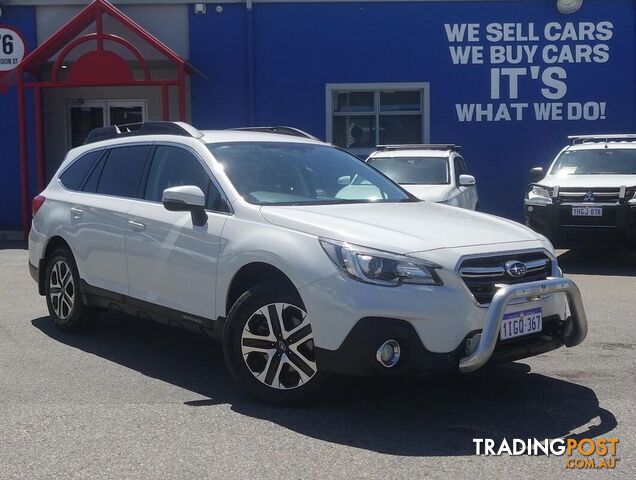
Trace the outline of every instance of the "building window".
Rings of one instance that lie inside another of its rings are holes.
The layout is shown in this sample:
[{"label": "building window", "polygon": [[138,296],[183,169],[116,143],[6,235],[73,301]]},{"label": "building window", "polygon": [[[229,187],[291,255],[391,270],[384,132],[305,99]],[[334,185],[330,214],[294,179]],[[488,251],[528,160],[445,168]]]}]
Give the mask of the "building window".
[{"label": "building window", "polygon": [[429,142],[429,83],[400,83],[398,84],[328,84],[326,89],[327,99],[327,140],[336,145],[345,148],[358,155],[366,155],[378,145],[387,144],[416,144]]}]

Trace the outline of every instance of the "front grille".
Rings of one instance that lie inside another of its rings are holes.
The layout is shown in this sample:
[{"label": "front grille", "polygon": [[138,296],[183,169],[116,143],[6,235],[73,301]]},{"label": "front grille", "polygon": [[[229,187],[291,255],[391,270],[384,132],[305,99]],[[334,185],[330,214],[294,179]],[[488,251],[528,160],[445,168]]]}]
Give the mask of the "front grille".
[{"label": "front grille", "polygon": [[[620,189],[616,188],[608,188],[580,189],[563,187],[559,189],[559,198],[560,202],[571,203],[618,203],[620,200]],[[632,194],[630,191],[628,196]]]},{"label": "front grille", "polygon": [[[485,305],[490,303],[497,290],[496,284],[515,284],[543,280],[550,276],[552,271],[552,260],[544,251],[514,253],[483,257],[474,257],[464,260],[459,268],[459,274],[462,279],[479,304]],[[527,271],[525,275],[519,278],[513,277],[506,272],[505,264],[513,260],[524,263],[527,267]]]}]

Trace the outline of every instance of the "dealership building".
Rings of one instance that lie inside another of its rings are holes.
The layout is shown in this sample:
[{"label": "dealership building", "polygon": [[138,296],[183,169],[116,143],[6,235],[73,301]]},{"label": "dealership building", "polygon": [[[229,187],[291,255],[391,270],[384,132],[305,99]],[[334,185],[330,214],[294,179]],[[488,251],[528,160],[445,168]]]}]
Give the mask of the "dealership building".
[{"label": "dealership building", "polygon": [[528,169],[548,164],[573,134],[636,132],[636,2],[632,0],[472,0],[366,1],[238,0],[222,2],[160,1],[0,0],[0,237],[19,237],[30,222],[30,199],[46,185],[69,149],[82,143],[91,128],[150,120],[186,120],[201,129],[280,125],[294,126],[363,157],[381,143],[458,143],[478,184],[481,210],[520,220]]}]

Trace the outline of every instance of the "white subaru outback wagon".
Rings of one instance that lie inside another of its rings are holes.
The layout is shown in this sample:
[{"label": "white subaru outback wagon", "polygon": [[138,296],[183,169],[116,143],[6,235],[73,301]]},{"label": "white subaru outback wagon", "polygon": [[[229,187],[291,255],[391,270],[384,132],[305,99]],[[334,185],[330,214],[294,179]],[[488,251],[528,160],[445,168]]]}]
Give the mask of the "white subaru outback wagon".
[{"label": "white subaru outback wagon", "polygon": [[[109,308],[202,332],[222,340],[225,359],[232,376],[251,393],[270,402],[291,403],[312,397],[330,372],[365,375],[458,369],[468,373],[490,362],[514,360],[581,343],[587,334],[587,322],[577,286],[561,275],[551,244],[544,237],[519,224],[496,217],[419,200],[358,158],[292,128],[280,127],[200,132],[187,124],[150,122],[132,128],[106,127],[92,132],[84,146],[72,149],[46,189],[35,198],[29,244],[30,269],[56,326],[68,331],[78,330],[100,310]],[[365,179],[355,185],[342,185],[342,176]]]}]

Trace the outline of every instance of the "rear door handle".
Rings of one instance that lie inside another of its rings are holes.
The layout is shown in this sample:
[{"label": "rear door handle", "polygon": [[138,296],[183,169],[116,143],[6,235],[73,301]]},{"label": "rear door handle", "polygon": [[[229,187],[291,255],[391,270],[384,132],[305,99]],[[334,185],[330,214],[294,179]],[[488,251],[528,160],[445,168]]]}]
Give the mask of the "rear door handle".
[{"label": "rear door handle", "polygon": [[77,219],[81,218],[84,213],[84,211],[80,209],[72,207],[70,210],[73,218]]},{"label": "rear door handle", "polygon": [[131,220],[129,220],[128,223],[130,225],[131,229],[139,231],[140,230],[144,230],[146,229],[146,225],[142,223]]}]

